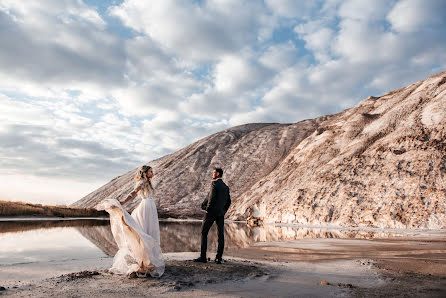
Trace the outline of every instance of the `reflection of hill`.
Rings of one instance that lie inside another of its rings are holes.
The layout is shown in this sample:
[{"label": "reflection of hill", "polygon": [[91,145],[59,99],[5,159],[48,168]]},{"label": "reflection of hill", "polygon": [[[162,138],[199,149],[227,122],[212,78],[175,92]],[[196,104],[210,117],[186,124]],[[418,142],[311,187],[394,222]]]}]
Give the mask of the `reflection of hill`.
[{"label": "reflection of hill", "polygon": [[[161,222],[160,225],[161,247],[163,252],[199,251],[200,246],[200,239],[201,223],[197,222],[177,223],[165,222]],[[94,244],[106,254],[110,256],[114,256],[118,248],[115,242],[109,225],[106,226],[88,227],[78,229],[82,235]],[[209,237],[209,247],[217,243],[217,240],[215,226],[211,230]]]},{"label": "reflection of hill", "polygon": [[86,238],[95,245],[107,255],[110,256],[114,256],[118,250],[118,248],[111,231],[109,224],[103,226],[81,227],[77,230]]},{"label": "reflection of hill", "polygon": [[[177,222],[163,222],[160,227],[161,237],[161,245],[164,252],[200,251],[201,242],[201,222],[189,222],[185,223]],[[249,245],[250,242],[248,234],[248,228],[245,224],[227,223],[225,225],[225,249],[230,249],[242,247]],[[208,235],[208,248],[213,251],[216,250],[217,244],[217,230],[215,224],[211,229]]]},{"label": "reflection of hill", "polygon": [[226,224],[225,233],[230,240],[229,248],[234,247],[242,248],[247,247],[256,242],[291,241],[289,240],[308,239],[335,238],[342,239],[375,239],[395,237],[403,235],[390,232],[368,230],[359,230],[328,228],[311,228],[291,226],[285,226],[267,225],[259,227],[250,227],[244,224],[233,224]]},{"label": "reflection of hill", "polygon": [[[332,228],[313,228],[286,226],[280,226],[266,225],[261,227],[254,227],[250,229],[249,243],[258,242],[286,241],[302,239],[316,239],[327,238],[350,239],[375,239],[388,238],[403,235],[384,231],[340,229]],[[243,239],[243,237],[233,237],[239,239]],[[241,233],[238,230],[237,233]]]},{"label": "reflection of hill", "polygon": [[10,233],[21,232],[38,229],[47,229],[65,227],[81,227],[102,226],[109,225],[109,221],[107,220],[84,219],[68,220],[30,220],[8,221],[0,221],[0,233]]},{"label": "reflection of hill", "polygon": [[[201,222],[174,223],[170,222],[160,222],[161,247],[163,252],[199,251],[200,248]],[[106,254],[110,256],[114,256],[118,248],[115,242],[109,225],[105,226],[100,226],[84,227],[78,228],[79,232],[87,239],[95,245]],[[232,232],[246,228],[246,225],[239,225],[231,223],[226,225],[225,233],[226,249],[236,248],[239,247],[238,243],[246,244],[246,240],[239,241],[238,239],[233,239],[233,237],[240,237],[240,233]],[[215,225],[211,230],[208,237],[208,246],[211,250],[215,250],[217,245],[217,236]],[[247,233],[241,233],[243,235]]]},{"label": "reflection of hill", "polygon": [[[323,228],[310,228],[287,226],[279,226],[267,225],[260,227],[249,227],[243,223],[225,223],[225,248],[227,252],[236,250],[240,248],[246,248],[257,242],[286,241],[310,238],[324,238],[375,239],[393,237],[403,235],[389,232],[381,231],[347,230]],[[160,222],[161,247],[163,252],[177,252],[194,251],[198,252],[200,248],[201,222]],[[83,227],[78,229],[83,236],[89,240],[105,253],[112,257],[118,250],[109,226],[101,226]],[[217,246],[217,236],[215,224],[209,232],[208,241],[208,246],[210,251],[215,251]]]},{"label": "reflection of hill", "polygon": [[178,222],[163,222],[160,226],[160,231],[162,251],[165,252],[197,251],[200,249],[200,244],[201,222],[176,223]]}]

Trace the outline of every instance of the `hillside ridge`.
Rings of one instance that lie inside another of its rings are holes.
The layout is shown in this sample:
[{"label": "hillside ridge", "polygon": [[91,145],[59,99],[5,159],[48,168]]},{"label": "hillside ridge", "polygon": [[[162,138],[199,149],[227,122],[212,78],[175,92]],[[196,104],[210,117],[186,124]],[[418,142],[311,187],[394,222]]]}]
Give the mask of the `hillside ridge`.
[{"label": "hillside ridge", "polygon": [[[148,163],[155,169],[154,181],[160,216],[185,218],[202,216],[199,206],[208,191],[211,170],[215,165],[225,169],[224,179],[231,189],[233,204],[226,215],[231,219],[245,220],[254,204],[258,207],[267,222],[310,224],[315,225],[360,226],[390,228],[446,228],[445,208],[446,188],[445,180],[446,156],[445,130],[446,124],[446,71],[377,97],[369,96],[355,106],[339,113],[288,124],[270,123],[255,123],[237,126],[211,135],[195,142],[178,151]],[[102,200],[108,197],[120,198],[132,189],[135,169],[115,178],[105,185],[72,205],[94,207]],[[140,202],[133,200],[125,207],[130,211]]]}]

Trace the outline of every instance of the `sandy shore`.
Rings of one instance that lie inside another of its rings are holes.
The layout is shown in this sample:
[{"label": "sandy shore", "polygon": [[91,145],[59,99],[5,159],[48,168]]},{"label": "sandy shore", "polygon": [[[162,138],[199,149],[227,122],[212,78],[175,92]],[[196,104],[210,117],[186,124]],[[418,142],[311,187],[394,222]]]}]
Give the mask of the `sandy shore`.
[{"label": "sandy shore", "polygon": [[[442,239],[431,240],[427,239],[360,240],[332,239],[310,239],[304,240],[274,243],[259,243],[252,247],[242,249],[237,253],[226,257],[226,262],[220,265],[213,263],[204,264],[190,262],[198,253],[166,253],[166,273],[160,278],[133,278],[113,275],[107,272],[111,258],[94,263],[90,262],[83,270],[72,270],[79,272],[59,274],[55,276],[42,276],[42,280],[35,278],[19,282],[10,278],[4,281],[5,289],[0,294],[9,297],[47,297],[52,296],[75,297],[119,297],[130,296],[141,297],[148,296],[171,297],[183,296],[252,297],[269,296],[294,297],[446,297],[446,241]],[[71,266],[69,261],[62,267],[64,273]],[[77,264],[73,268],[82,268],[82,264]],[[21,269],[26,270],[25,264]]]},{"label": "sandy shore", "polygon": [[[11,287],[2,293],[6,296],[23,297],[45,297],[52,296],[75,297],[117,297],[132,296],[136,297],[147,296],[175,297],[180,295],[193,297],[200,296],[241,296],[248,297],[271,296],[306,296],[311,295],[321,297],[351,295],[353,287],[352,283],[358,285],[369,286],[382,283],[378,275],[373,272],[369,266],[362,266],[356,261],[348,260],[324,262],[316,264],[296,262],[250,261],[238,258],[227,258],[225,262],[220,265],[210,262],[206,264],[196,263],[190,261],[197,253],[177,253],[166,255],[166,272],[161,278],[142,278],[119,276],[108,273],[106,269],[91,270],[65,274],[35,282],[21,284],[15,288]],[[330,285],[321,285],[322,280],[328,280]]]}]

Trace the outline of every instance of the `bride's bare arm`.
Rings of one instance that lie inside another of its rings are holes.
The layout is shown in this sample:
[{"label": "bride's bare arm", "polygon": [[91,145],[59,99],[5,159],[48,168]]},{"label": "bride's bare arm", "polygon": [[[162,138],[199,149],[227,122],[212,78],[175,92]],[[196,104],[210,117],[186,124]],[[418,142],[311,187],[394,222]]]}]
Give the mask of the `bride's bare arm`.
[{"label": "bride's bare arm", "polygon": [[130,200],[134,198],[140,189],[141,189],[142,185],[138,185],[133,191],[129,193],[123,202],[120,202],[121,205],[123,205],[129,201]]}]

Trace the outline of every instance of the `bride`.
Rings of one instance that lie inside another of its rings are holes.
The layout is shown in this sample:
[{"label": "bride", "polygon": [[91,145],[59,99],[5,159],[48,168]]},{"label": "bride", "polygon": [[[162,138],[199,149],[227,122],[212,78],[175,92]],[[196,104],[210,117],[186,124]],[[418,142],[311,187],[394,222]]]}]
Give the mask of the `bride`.
[{"label": "bride", "polygon": [[[163,257],[160,246],[160,237],[158,217],[155,202],[153,198],[154,190],[151,181],[153,175],[153,171],[151,167],[145,165],[140,168],[135,177],[136,183],[134,190],[128,194],[124,201],[120,202],[114,199],[107,199],[102,202],[98,208],[106,210],[110,215],[110,220],[111,230],[119,249],[114,258],[112,267],[109,272],[120,274],[124,274],[131,275],[134,271],[139,277],[146,276],[148,272],[152,277],[160,277],[164,272],[164,264]],[[138,196],[141,200],[140,204],[130,214],[121,206],[136,196]]]}]

